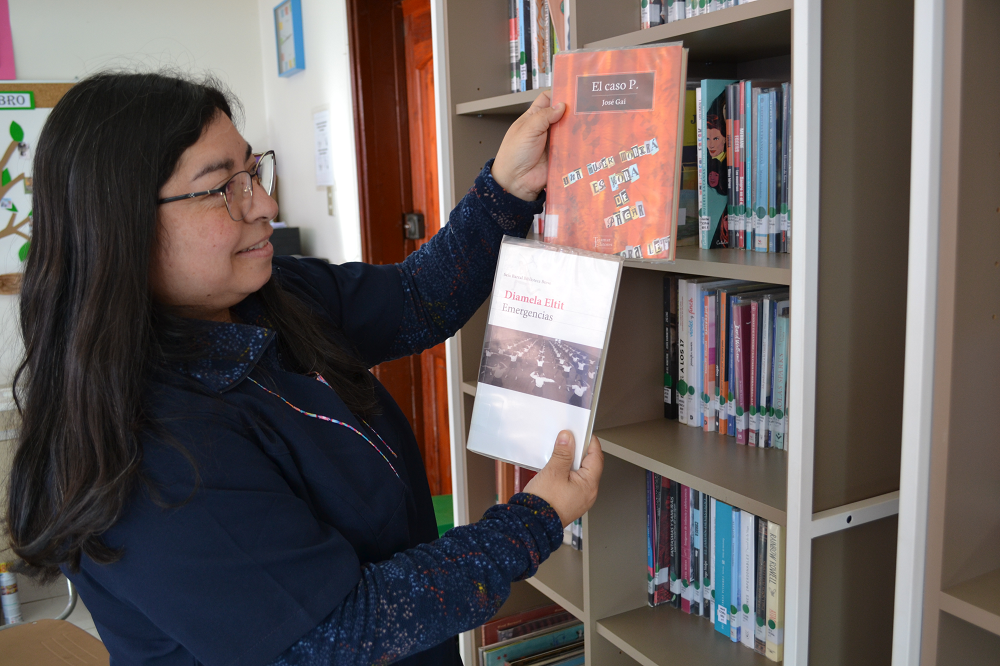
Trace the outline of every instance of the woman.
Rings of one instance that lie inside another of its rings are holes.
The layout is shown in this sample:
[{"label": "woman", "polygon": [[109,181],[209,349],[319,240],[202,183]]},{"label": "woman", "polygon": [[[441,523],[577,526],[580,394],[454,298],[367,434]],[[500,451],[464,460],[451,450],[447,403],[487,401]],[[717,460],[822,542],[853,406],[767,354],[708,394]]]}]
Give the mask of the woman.
[{"label": "woman", "polygon": [[382,664],[459,664],[453,636],[488,619],[507,596],[511,581],[530,576],[561,540],[561,529],[593,504],[603,460],[595,442],[580,472],[571,472],[572,445],[562,433],[549,465],[509,504],[492,507],[479,523],[454,529],[438,541],[428,486],[412,431],[401,411],[367,368],[388,359],[419,352],[451,336],[486,299],[502,235],[524,234],[540,205],[548,124],[561,116],[544,95],[510,129],[495,162],[489,162],[443,231],[399,266],[329,265],[316,261],[272,258],[270,221],[278,211],[270,195],[274,155],[254,153],[233,125],[231,103],[217,87],[155,74],[101,74],[78,83],[53,110],[39,140],[34,168],[34,237],[24,276],[20,314],[27,355],[15,381],[24,419],[10,485],[7,521],[15,551],[29,566],[53,576],[61,569],[77,585],[116,664]]}]

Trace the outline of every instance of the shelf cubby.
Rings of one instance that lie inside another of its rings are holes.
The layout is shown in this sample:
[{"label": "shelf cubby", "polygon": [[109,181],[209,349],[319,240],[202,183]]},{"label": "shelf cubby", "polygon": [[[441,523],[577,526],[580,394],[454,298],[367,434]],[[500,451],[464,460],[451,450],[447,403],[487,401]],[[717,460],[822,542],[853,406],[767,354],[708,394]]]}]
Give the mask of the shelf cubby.
[{"label": "shelf cubby", "polygon": [[540,567],[535,576],[526,581],[554,602],[559,604],[579,619],[584,620],[583,565],[583,553],[565,545],[554,552]]},{"label": "shelf cubby", "polygon": [[1000,568],[942,591],[940,605],[942,610],[1000,637]]}]

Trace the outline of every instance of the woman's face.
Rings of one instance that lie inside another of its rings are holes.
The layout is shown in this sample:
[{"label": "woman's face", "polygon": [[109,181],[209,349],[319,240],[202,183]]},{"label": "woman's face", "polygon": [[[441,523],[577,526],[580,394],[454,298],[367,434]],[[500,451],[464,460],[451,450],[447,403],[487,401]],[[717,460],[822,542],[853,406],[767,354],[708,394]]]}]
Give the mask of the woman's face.
[{"label": "woman's face", "polygon": [[716,157],[725,150],[725,138],[718,129],[709,129],[707,133],[707,145],[708,151],[711,157]]},{"label": "woman's face", "polygon": [[[181,308],[186,316],[223,321],[230,321],[229,309],[263,286],[270,277],[273,249],[268,239],[273,233],[269,223],[277,214],[277,204],[254,179],[251,209],[241,222],[231,218],[222,195],[217,194],[163,204],[159,208],[159,243],[151,261],[151,282],[155,297],[163,303]],[[218,188],[237,172],[252,169],[254,163],[250,147],[226,115],[220,112],[205,129],[200,139],[183,153],[173,174],[160,191],[159,198]]]}]

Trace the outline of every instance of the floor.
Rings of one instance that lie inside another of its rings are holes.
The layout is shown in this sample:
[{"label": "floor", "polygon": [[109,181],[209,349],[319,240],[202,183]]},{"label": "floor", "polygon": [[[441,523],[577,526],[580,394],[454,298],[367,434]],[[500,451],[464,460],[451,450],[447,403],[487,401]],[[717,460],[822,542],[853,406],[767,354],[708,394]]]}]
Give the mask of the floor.
[{"label": "floor", "polygon": [[[26,622],[42,619],[55,618],[66,608],[68,601],[68,591],[65,578],[61,577],[57,582],[47,586],[40,586],[33,580],[24,576],[18,576],[18,595],[21,607],[22,619]],[[83,601],[78,599],[75,609],[67,619],[72,623],[100,639],[93,620]]]}]

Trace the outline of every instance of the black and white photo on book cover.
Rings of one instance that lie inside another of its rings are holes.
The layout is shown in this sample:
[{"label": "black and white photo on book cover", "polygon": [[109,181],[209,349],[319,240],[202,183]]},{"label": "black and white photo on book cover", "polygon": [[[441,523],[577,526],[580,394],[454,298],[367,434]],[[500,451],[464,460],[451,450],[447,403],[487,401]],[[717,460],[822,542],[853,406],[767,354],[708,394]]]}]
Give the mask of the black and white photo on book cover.
[{"label": "black and white photo on book cover", "polygon": [[622,264],[622,258],[509,237],[502,244],[490,303],[468,443],[471,451],[533,469],[541,469],[549,459],[556,436],[563,429],[572,431],[576,441],[574,468],[578,468],[591,433]]}]

